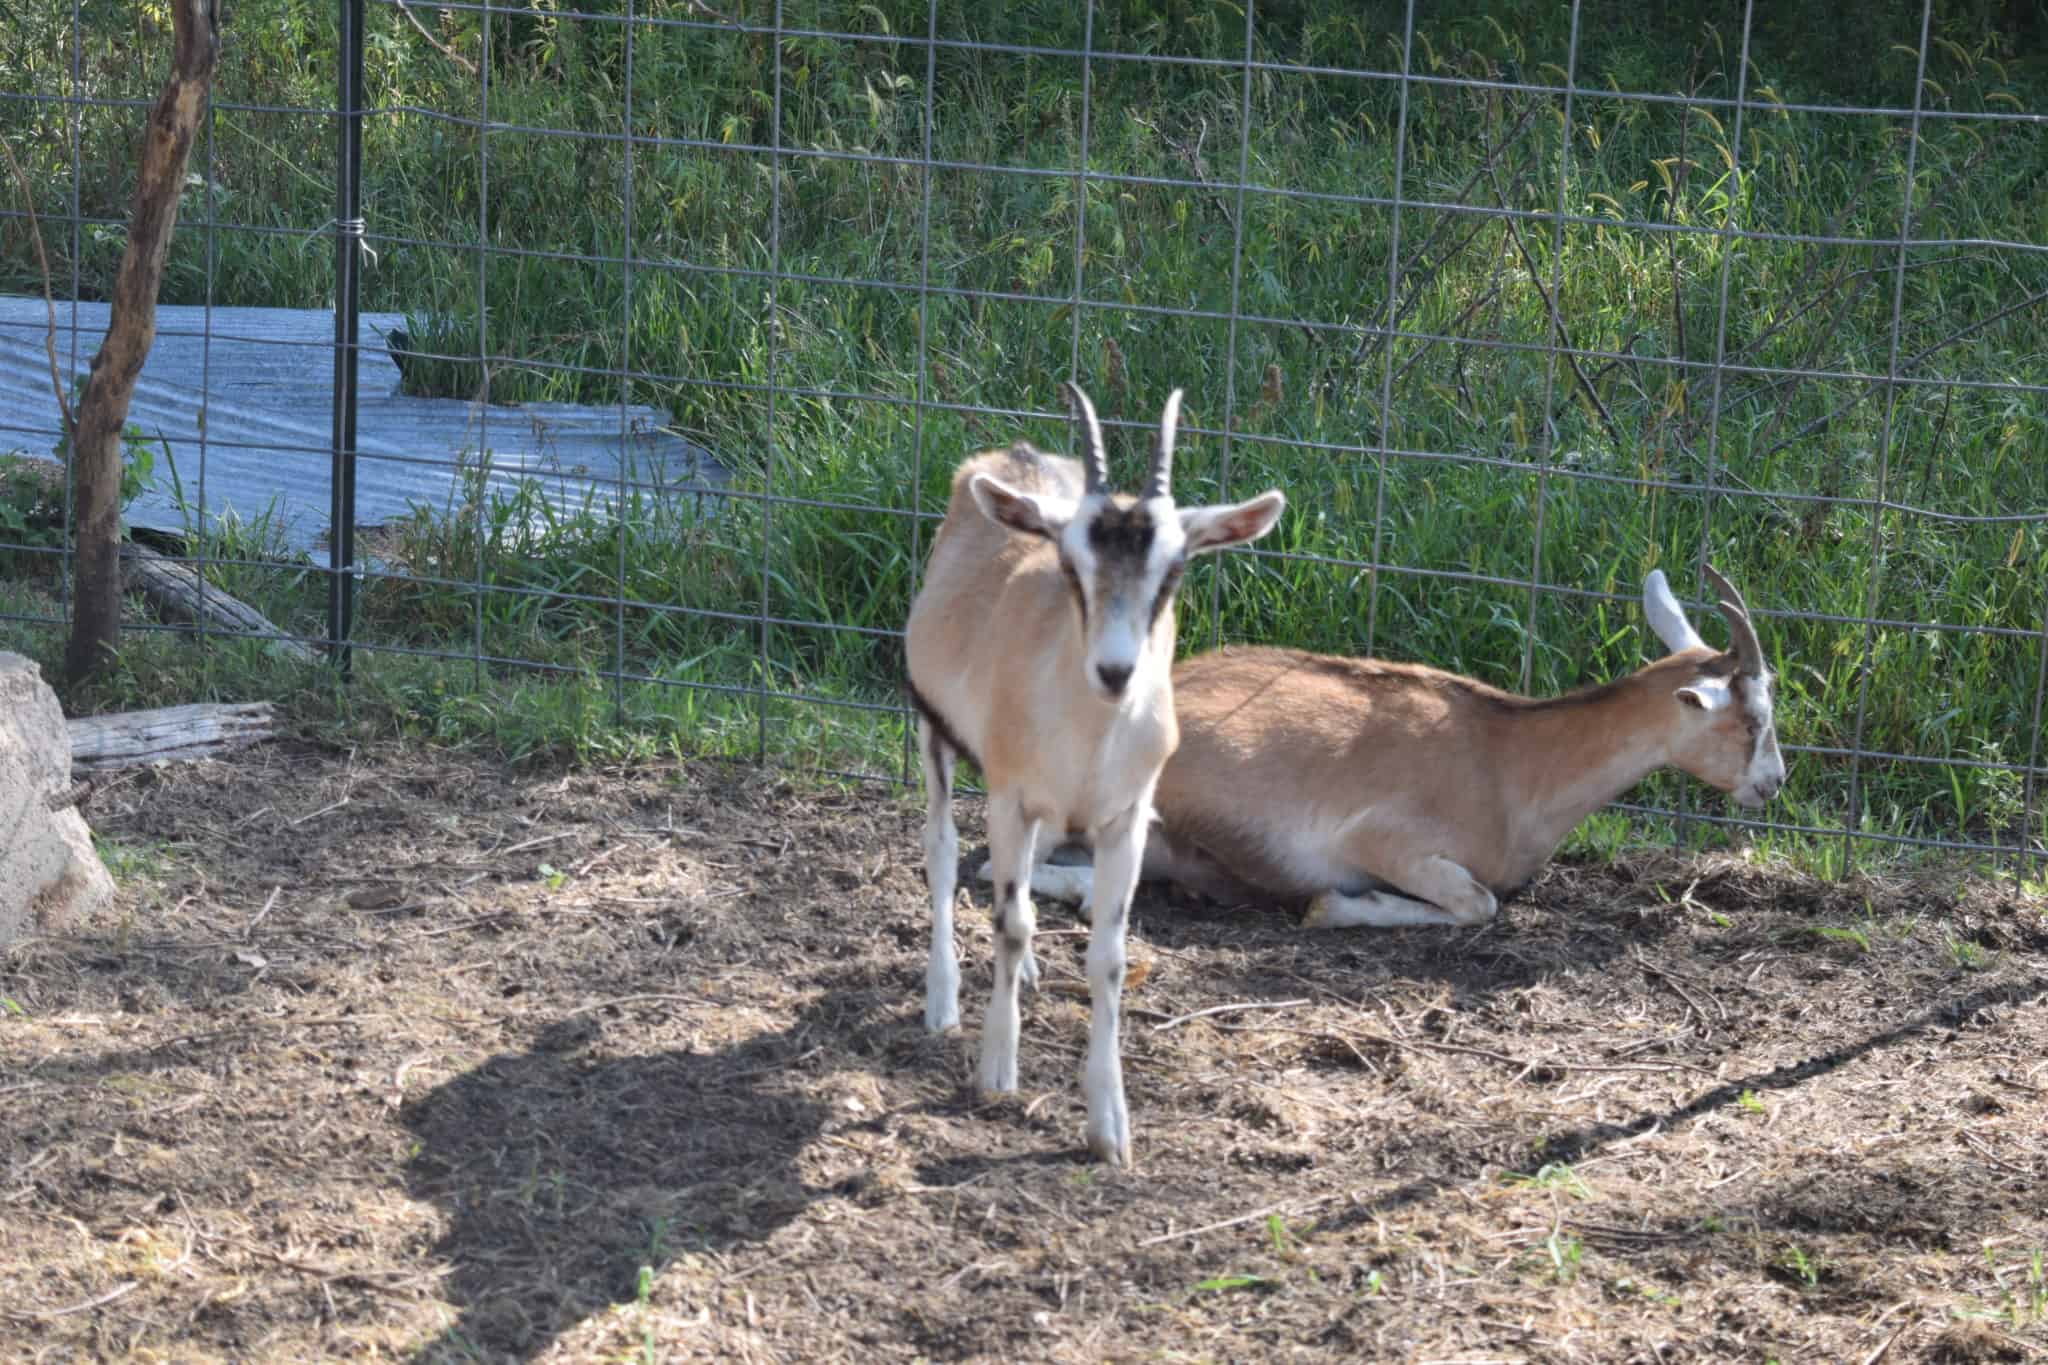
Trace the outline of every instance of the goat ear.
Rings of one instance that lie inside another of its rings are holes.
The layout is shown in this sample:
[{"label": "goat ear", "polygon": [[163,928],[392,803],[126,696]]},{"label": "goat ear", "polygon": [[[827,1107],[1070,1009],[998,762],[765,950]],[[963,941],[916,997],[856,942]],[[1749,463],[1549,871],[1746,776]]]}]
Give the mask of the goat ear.
[{"label": "goat ear", "polygon": [[1669,652],[1676,653],[1689,649],[1704,647],[1704,642],[1687,620],[1683,611],[1673,595],[1662,571],[1653,569],[1646,577],[1644,587],[1644,608],[1647,621]]},{"label": "goat ear", "polygon": [[1674,695],[1680,703],[1710,714],[1728,706],[1733,699],[1727,683],[1719,679],[1705,679],[1697,683],[1677,689]]},{"label": "goat ear", "polygon": [[1182,509],[1179,513],[1186,541],[1186,552],[1191,555],[1235,544],[1249,543],[1263,537],[1273,528],[1285,506],[1285,495],[1275,488],[1241,504]]},{"label": "goat ear", "polygon": [[982,513],[990,519],[1013,530],[1057,540],[1071,520],[1074,509],[1071,504],[1052,501],[1012,489],[989,474],[976,474],[969,483],[970,491]]}]

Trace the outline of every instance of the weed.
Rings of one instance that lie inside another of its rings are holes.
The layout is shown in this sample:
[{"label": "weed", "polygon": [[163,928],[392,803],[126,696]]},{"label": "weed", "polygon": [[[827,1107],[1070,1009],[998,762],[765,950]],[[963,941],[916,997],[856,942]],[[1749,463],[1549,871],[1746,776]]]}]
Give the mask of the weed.
[{"label": "weed", "polygon": [[1747,1113],[1761,1115],[1766,1112],[1765,1106],[1760,1096],[1753,1090],[1745,1088],[1739,1092],[1736,1101],[1738,1107]]},{"label": "weed", "polygon": [[670,1228],[670,1220],[665,1217],[657,1217],[647,1220],[648,1238],[647,1255],[650,1262],[656,1265],[663,1264],[668,1260],[670,1252],[668,1240]]},{"label": "weed", "polygon": [[1584,1247],[1578,1238],[1558,1232],[1554,1232],[1546,1239],[1545,1246],[1550,1258],[1554,1277],[1559,1285],[1570,1285],[1577,1280]]},{"label": "weed", "polygon": [[1545,1163],[1532,1174],[1509,1172],[1501,1176],[1502,1183],[1511,1186],[1560,1191],[1580,1200],[1592,1197],[1592,1191],[1571,1165],[1563,1163]]},{"label": "weed", "polygon": [[1851,945],[1859,952],[1868,953],[1871,949],[1870,937],[1863,929],[1846,926],[1810,926],[1802,932],[1827,942]]},{"label": "weed", "polygon": [[[652,1265],[644,1264],[638,1267],[635,1289],[635,1303],[643,1312],[650,1307],[654,1276]],[[640,1360],[643,1365],[654,1365],[658,1358],[655,1339],[655,1330],[652,1321],[644,1321],[640,1346]]]},{"label": "weed", "polygon": [[[1954,1315],[1998,1319],[2017,1330],[2048,1323],[2048,1255],[2038,1248],[2026,1254],[2017,1268],[1999,1265],[1994,1248],[1988,1244],[1982,1248],[1986,1268],[2003,1296],[2002,1302],[1995,1308],[1953,1309]],[[2008,1283],[2009,1276],[2016,1282]]]},{"label": "weed", "polygon": [[1991,964],[1992,956],[1983,946],[1971,940],[1945,935],[1944,944],[1954,966],[1961,970],[1974,972],[1983,970]]},{"label": "weed", "polygon": [[1191,1289],[1191,1294],[1204,1294],[1254,1290],[1264,1291],[1276,1287],[1278,1282],[1270,1277],[1248,1274],[1234,1274],[1214,1277],[1197,1282]]},{"label": "weed", "polygon": [[1810,1291],[1818,1287],[1819,1283],[1827,1268],[1827,1261],[1817,1253],[1810,1254],[1802,1248],[1794,1244],[1787,1244],[1779,1253],[1774,1263],[1775,1267],[1795,1282],[1797,1286]]},{"label": "weed", "polygon": [[1608,1287],[1615,1295],[1631,1299],[1638,1298],[1665,1307],[1678,1308],[1682,1303],[1682,1297],[1651,1284],[1639,1283],[1631,1277],[1622,1277],[1609,1282]]},{"label": "weed", "polygon": [[94,848],[117,884],[162,880],[171,871],[172,865],[167,846],[159,843],[128,843],[94,834]]}]

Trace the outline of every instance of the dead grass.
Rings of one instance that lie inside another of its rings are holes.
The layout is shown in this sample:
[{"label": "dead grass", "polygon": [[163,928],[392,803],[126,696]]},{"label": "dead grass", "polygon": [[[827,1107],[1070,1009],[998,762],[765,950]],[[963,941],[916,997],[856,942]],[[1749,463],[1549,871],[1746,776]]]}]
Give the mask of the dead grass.
[{"label": "dead grass", "polygon": [[[915,813],[887,791],[826,791],[723,766],[605,774],[520,773],[418,748],[344,754],[276,748],[243,761],[147,774],[95,799],[87,813],[131,872],[115,918],[74,939],[31,941],[0,960],[0,1330],[10,1358],[195,1360],[1174,1359],[1977,1361],[2048,1356],[2048,921],[2000,884],[1934,880],[1830,886],[1721,859],[1554,871],[1490,929],[1303,935],[1286,915],[1141,902],[1126,1057],[1140,1169],[1116,1174],[1080,1159],[1078,1071],[1086,1001],[1054,988],[1028,1002],[1021,1096],[984,1104],[966,1090],[972,1038],[928,1039],[919,1023],[926,926]],[[986,985],[986,917],[963,919],[970,1028]],[[1077,982],[1081,936],[1044,939],[1048,976]],[[1161,1024],[1223,1003],[1302,1002]]]}]

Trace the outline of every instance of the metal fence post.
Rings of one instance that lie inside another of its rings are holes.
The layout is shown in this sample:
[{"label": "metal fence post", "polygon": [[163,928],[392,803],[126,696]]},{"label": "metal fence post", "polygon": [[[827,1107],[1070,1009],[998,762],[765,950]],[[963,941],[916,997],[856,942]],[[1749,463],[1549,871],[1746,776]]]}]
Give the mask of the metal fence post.
[{"label": "metal fence post", "polygon": [[328,640],[331,656],[346,677],[352,662],[349,640],[352,628],[353,594],[359,302],[359,261],[365,227],[361,216],[361,114],[363,99],[364,0],[339,0],[339,33],[337,71],[339,121],[336,178],[335,338],[332,407],[331,495],[329,539],[330,577]]}]

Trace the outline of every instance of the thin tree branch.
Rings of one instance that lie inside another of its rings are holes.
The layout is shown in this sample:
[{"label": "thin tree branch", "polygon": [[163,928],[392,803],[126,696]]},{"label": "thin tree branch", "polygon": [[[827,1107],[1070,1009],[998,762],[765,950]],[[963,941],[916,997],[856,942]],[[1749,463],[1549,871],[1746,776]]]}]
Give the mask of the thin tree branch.
[{"label": "thin tree branch", "polygon": [[[1529,273],[1531,283],[1541,298],[1563,355],[1579,387],[1595,410],[1610,439],[1619,445],[1621,438],[1617,424],[1571,352],[1573,342],[1559,310],[1541,280],[1541,273],[1522,239],[1516,220],[1509,216],[1502,219],[1510,238]],[[1496,199],[1502,209],[1510,208],[1497,180],[1489,167],[1489,178],[1494,186]]]},{"label": "thin tree branch", "polygon": [[420,36],[445,58],[460,67],[467,75],[474,76],[478,74],[477,66],[433,35],[421,22],[403,0],[393,0],[394,6]]},{"label": "thin tree branch", "polygon": [[48,319],[45,343],[53,392],[60,411],[65,439],[70,442],[75,430],[73,416],[61,378],[55,343],[57,324],[49,265],[30,186],[10,144],[4,139],[0,139],[0,152],[4,152],[20,188],[29,231],[40,269]]}]

